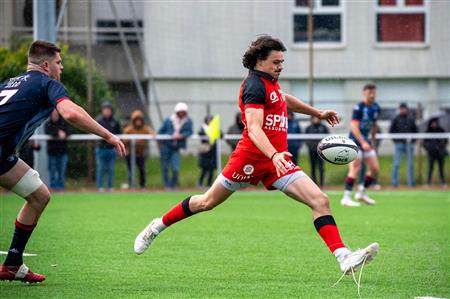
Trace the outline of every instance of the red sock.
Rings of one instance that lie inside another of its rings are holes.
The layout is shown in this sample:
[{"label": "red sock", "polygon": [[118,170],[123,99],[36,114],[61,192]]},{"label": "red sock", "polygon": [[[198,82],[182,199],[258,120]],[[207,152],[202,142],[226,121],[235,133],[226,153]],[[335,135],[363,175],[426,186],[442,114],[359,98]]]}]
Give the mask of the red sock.
[{"label": "red sock", "polygon": [[189,206],[189,201],[191,197],[189,195],[189,197],[185,199],[163,215],[162,220],[163,224],[168,227],[169,226],[194,214],[190,211]]},{"label": "red sock", "polygon": [[329,215],[324,215],[326,216],[321,216],[314,220],[314,224],[316,229],[332,253],[339,248],[345,247],[342,241],[340,236],[339,231],[334,220],[333,216]]}]

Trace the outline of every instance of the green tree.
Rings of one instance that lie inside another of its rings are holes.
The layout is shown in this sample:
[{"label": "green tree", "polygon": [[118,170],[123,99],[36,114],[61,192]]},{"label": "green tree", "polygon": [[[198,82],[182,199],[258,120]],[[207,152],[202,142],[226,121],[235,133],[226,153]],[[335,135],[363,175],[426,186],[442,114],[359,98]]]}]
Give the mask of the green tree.
[{"label": "green tree", "polygon": [[[87,60],[82,56],[77,53],[69,52],[69,45],[62,45],[62,51],[61,53],[64,70],[61,76],[61,80],[73,101],[87,110],[87,86],[86,82],[87,74]],[[27,53],[30,41],[14,44],[9,48],[0,48],[0,82],[25,72],[27,64]],[[82,142],[73,142],[69,144],[69,156],[68,175],[72,177],[78,177],[87,175],[86,158],[86,143]],[[100,103],[103,99],[107,99],[113,102],[112,92],[105,78],[96,69],[93,65],[93,97],[95,110],[93,113],[94,116],[98,114],[100,109],[96,103]]]}]

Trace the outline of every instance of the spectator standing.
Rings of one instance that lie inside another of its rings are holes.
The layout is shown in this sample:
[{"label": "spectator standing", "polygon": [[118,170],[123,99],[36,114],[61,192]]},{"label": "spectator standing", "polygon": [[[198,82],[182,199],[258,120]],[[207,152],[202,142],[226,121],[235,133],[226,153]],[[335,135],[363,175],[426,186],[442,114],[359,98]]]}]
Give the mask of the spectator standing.
[{"label": "spectator standing", "polygon": [[[113,185],[114,171],[116,156],[116,151],[114,150],[114,146],[108,143],[103,140],[97,143],[96,152],[96,181],[98,190],[101,192],[103,191],[103,177],[106,172],[107,178],[107,187],[109,191],[113,191]],[[114,118],[113,112],[114,114],[113,108],[111,102],[106,101],[101,104],[101,114],[97,117],[96,121],[114,135],[122,133],[120,122]]]},{"label": "spectator standing", "polygon": [[[240,112],[238,112],[235,117],[235,123],[231,126],[229,128],[227,132],[227,134],[239,135],[243,135],[242,134],[244,130],[244,125],[242,121],[242,116]],[[226,141],[232,149],[232,151],[234,151],[237,145],[240,140],[238,139],[234,139],[232,140],[226,140]]]},{"label": "spectator standing", "polygon": [[[402,157],[406,152],[407,160],[407,184],[410,186],[415,186],[414,166],[414,162],[415,140],[408,141],[405,139],[393,139],[395,148],[393,162],[393,168],[391,182],[392,186],[397,187],[399,184],[398,175],[399,177],[399,169]],[[390,126],[389,133],[417,133],[418,131],[415,121],[414,117],[410,113],[410,111],[406,103],[401,103],[399,107],[399,113],[392,121]]]},{"label": "spectator standing", "polygon": [[[140,188],[145,188],[146,181],[146,177],[145,164],[148,152],[148,140],[144,140],[140,139],[135,141],[135,162],[139,172],[139,184]],[[139,110],[134,110],[131,115],[131,123],[123,129],[123,134],[148,134],[155,135],[155,131],[150,126],[146,125],[143,113]],[[131,187],[132,176],[131,167],[131,140],[125,140],[125,144],[127,148],[127,154],[126,158],[128,174],[128,182]]]},{"label": "spectator standing", "polygon": [[[212,181],[216,167],[217,163],[217,158],[216,154],[217,146],[217,142],[210,144],[209,139],[202,139],[199,148],[199,155],[198,164],[201,170],[201,173],[198,182],[198,186],[201,187],[205,186],[203,182],[206,178],[206,186],[212,186]],[[207,129],[210,122],[211,122],[213,118],[212,114],[205,117],[205,118],[201,128],[199,131],[199,135],[202,137],[206,136]]]},{"label": "spectator standing", "polygon": [[69,125],[60,117],[58,112],[56,109],[51,112],[50,118],[45,125],[45,133],[53,138],[47,141],[48,166],[49,176],[49,187],[57,190],[62,190],[65,186],[65,176],[68,157],[68,151],[67,138],[71,132]]},{"label": "spectator standing", "polygon": [[[423,145],[426,150],[428,154],[429,165],[428,172],[428,176],[427,183],[431,186],[433,170],[435,162],[437,162],[439,170],[439,174],[442,187],[446,187],[444,171],[444,164],[445,158],[448,153],[446,148],[448,143],[448,139],[426,139],[423,141]],[[441,127],[440,127],[438,118],[433,118],[429,121],[426,132],[429,133],[443,133],[446,131]]]},{"label": "spectator standing", "polygon": [[[317,152],[317,146],[320,141],[319,139],[314,140],[312,139],[306,141],[308,147],[309,157],[310,158],[311,176],[312,180],[321,187],[324,185],[324,174],[325,176],[324,167],[324,162],[319,156]],[[328,128],[324,125],[322,123],[320,119],[316,117],[311,117],[311,124],[306,128],[305,133],[308,134],[329,134]],[[317,175],[316,169],[319,173],[319,180],[317,180]]]},{"label": "spectator standing", "polygon": [[[301,140],[297,139],[288,139],[288,150],[292,155],[291,159],[294,164],[298,165],[298,153],[300,149],[302,144]],[[298,120],[296,120],[293,112],[288,112],[288,134],[300,134],[301,132],[301,128]]]},{"label": "spectator standing", "polygon": [[20,159],[21,159],[32,168],[34,168],[34,151],[40,151],[41,147],[39,143],[38,143],[33,140],[28,140],[24,145],[19,151],[19,155]]},{"label": "spectator standing", "polygon": [[[160,140],[159,145],[161,158],[160,159],[164,186],[168,189],[174,189],[178,184],[178,176],[181,162],[180,157],[180,148],[186,148],[186,138],[193,134],[192,121],[188,115],[188,105],[182,102],[178,102],[175,107],[173,114],[165,119],[162,125],[158,131],[158,134],[165,134],[173,136],[171,140]],[[169,168],[171,171],[172,176],[169,175]]]}]

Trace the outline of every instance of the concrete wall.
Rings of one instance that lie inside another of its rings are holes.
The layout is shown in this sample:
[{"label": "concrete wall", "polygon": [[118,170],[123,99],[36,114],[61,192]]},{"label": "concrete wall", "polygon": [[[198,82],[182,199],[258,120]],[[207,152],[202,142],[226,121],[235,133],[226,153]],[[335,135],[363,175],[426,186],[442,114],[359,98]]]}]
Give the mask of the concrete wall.
[{"label": "concrete wall", "polygon": [[[95,64],[97,68],[106,78],[110,83],[127,82],[131,82],[132,78],[131,71],[126,59],[125,54],[121,45],[108,45],[94,44],[92,50],[93,59],[95,60]],[[139,77],[142,81],[146,80],[143,70],[143,63],[140,51],[137,45],[129,45]],[[85,46],[72,45],[69,50],[85,55]]]},{"label": "concrete wall", "polygon": [[[234,113],[237,109],[236,102],[240,82],[247,72],[241,65],[241,57],[249,43],[257,34],[268,33],[278,37],[284,41],[288,49],[285,55],[286,61],[281,84],[283,90],[307,100],[308,53],[306,48],[292,42],[293,1],[249,1],[235,2],[219,1],[198,3],[194,1],[170,2],[149,1],[144,3],[145,19],[145,46],[156,82],[156,90],[165,114],[170,113],[173,106],[179,100],[187,101],[193,108],[192,115],[196,120],[197,129],[208,107],[212,113],[221,113],[225,129],[231,123]],[[346,1],[344,20],[344,45],[339,47],[317,47],[315,54],[315,66],[316,86],[314,92],[317,106],[337,109],[346,121],[350,118],[352,105],[361,99],[361,87],[369,81],[375,81],[378,85],[380,105],[387,107],[396,107],[399,101],[411,101],[412,106],[421,101],[431,113],[440,107],[450,105],[450,65],[449,47],[450,25],[450,1],[429,1],[429,44],[407,47],[387,47],[376,43],[375,1]],[[348,129],[346,124],[339,129],[343,131]],[[154,109],[150,108],[150,112],[153,116]]]},{"label": "concrete wall", "polygon": [[[259,33],[269,33],[282,39],[288,47],[284,77],[291,78],[303,78],[307,76],[307,50],[292,43],[292,6],[294,1],[273,1],[267,2],[255,1],[235,2],[219,1],[198,3],[194,1],[173,2],[147,1],[144,6],[146,14],[145,30],[146,46],[156,77],[183,78],[237,77],[242,76],[243,70],[240,62],[242,54],[251,40]],[[315,58],[316,77],[321,78],[369,78],[387,78],[448,77],[450,72],[449,56],[450,16],[450,1],[430,1],[430,11],[429,46],[396,48],[379,46],[376,42],[374,1],[347,1],[345,20],[345,36],[346,44],[340,48],[318,48]]]},{"label": "concrete wall", "polygon": [[0,1],[0,46],[4,46],[8,44],[12,30],[13,22],[13,1],[11,0],[6,0],[4,1]]}]

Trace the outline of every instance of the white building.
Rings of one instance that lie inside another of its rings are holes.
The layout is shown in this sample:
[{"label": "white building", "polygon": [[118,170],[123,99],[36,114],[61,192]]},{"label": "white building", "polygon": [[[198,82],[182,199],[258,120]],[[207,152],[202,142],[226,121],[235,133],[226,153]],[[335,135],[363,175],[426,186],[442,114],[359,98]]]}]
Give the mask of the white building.
[{"label": "white building", "polygon": [[[242,67],[241,58],[250,42],[259,34],[266,33],[281,38],[287,47],[286,60],[281,85],[284,90],[308,101],[307,79],[308,75],[308,52],[306,37],[307,0],[239,1],[224,0],[198,1],[135,1],[115,0],[119,19],[126,32],[141,82],[147,85],[147,93],[150,100],[149,112],[156,128],[160,123],[155,104],[155,93],[165,116],[169,115],[177,101],[186,101],[190,106],[197,131],[204,116],[208,111],[222,116],[222,122],[225,129],[232,123],[236,112],[239,86],[247,71]],[[314,100],[317,106],[337,109],[343,117],[343,125],[337,130],[347,130],[352,105],[360,100],[362,86],[370,80],[378,85],[378,98],[382,107],[395,109],[400,101],[406,101],[415,108],[420,102],[428,114],[450,106],[450,1],[444,0],[313,0],[315,21],[314,68],[315,77]],[[133,100],[137,98],[129,67],[119,41],[115,19],[109,1],[92,1],[92,14],[94,54],[98,69],[104,73],[115,91],[118,100],[123,101],[124,114],[134,107]],[[8,43],[11,37],[31,36],[32,0],[2,0],[0,4],[0,44]],[[59,41],[68,42],[73,50],[84,52],[87,29],[87,1],[67,1],[68,5],[59,33]],[[136,32],[144,34],[144,50],[150,65],[155,84],[149,84],[142,57],[136,42]]]},{"label": "white building", "polygon": [[[450,107],[450,2],[441,0],[314,0],[315,46],[314,60],[315,78],[314,98],[316,106],[336,108],[343,116],[344,122],[349,119],[353,104],[360,100],[362,86],[370,80],[378,85],[378,98],[382,107],[396,108],[400,101],[406,101],[415,108],[420,102],[428,113]],[[221,113],[225,128],[232,122],[240,83],[246,72],[241,63],[241,58],[250,42],[259,34],[266,33],[278,37],[285,42],[287,49],[281,85],[284,90],[308,101],[307,79],[308,73],[308,52],[306,40],[306,30],[307,0],[287,1],[177,1],[173,2],[155,1],[144,2],[144,24],[145,48],[152,68],[158,95],[167,114],[176,101],[190,102],[198,123],[206,112],[205,105],[209,104],[212,113]]]}]

